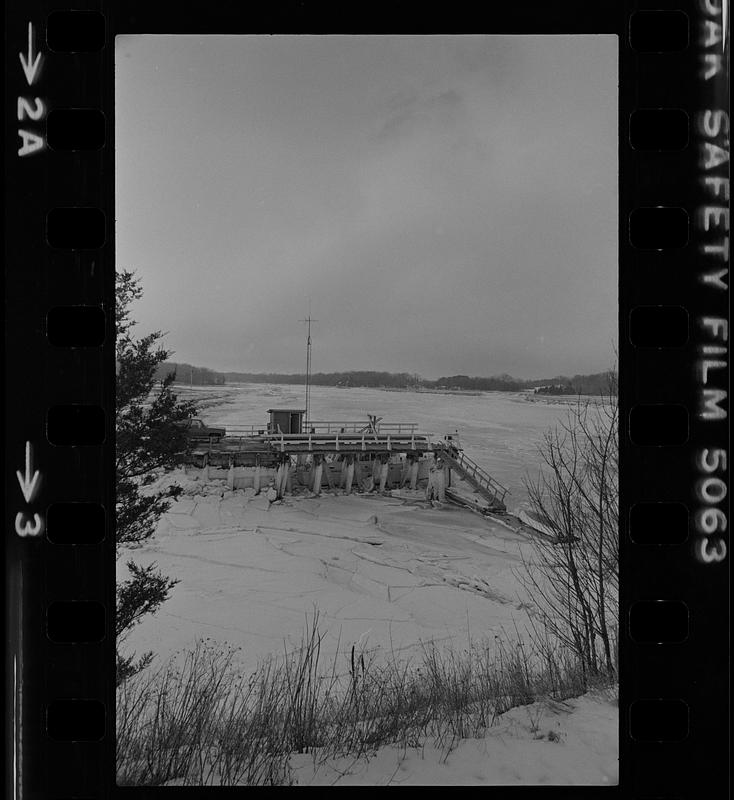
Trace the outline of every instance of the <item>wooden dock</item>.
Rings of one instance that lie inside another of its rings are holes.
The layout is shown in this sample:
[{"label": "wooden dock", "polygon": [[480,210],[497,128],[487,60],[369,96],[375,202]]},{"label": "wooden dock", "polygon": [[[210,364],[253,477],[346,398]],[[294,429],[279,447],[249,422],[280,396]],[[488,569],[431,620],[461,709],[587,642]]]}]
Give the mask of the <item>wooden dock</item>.
[{"label": "wooden dock", "polygon": [[[462,480],[494,510],[505,509],[504,500],[508,490],[465,454],[456,436],[449,436],[439,439],[418,431],[415,423],[386,423],[373,416],[367,422],[320,421],[303,423],[300,417],[296,420],[297,432],[284,432],[274,422],[276,414],[303,414],[303,411],[272,410],[270,423],[262,426],[251,425],[227,428],[227,435],[218,441],[200,444],[191,451],[190,456],[196,465],[234,468],[241,467],[276,469],[285,476],[308,473],[307,481],[318,491],[322,484],[322,475],[331,485],[333,469],[343,473],[342,482],[352,486],[352,475],[374,474],[376,484],[384,489],[395,484],[404,485],[409,482],[416,489],[419,474],[432,485],[430,475],[439,467],[440,486],[450,487],[452,474]],[[286,478],[278,478],[279,494],[284,490]]]}]

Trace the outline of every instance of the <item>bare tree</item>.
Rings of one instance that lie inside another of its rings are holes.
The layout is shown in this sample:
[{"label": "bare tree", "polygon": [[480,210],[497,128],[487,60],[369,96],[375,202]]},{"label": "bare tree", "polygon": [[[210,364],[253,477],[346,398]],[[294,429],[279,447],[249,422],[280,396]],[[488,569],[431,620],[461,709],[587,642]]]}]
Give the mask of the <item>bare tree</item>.
[{"label": "bare tree", "polygon": [[618,407],[615,376],[611,373],[607,395],[598,402],[578,399],[565,421],[546,434],[539,450],[544,466],[536,477],[526,477],[525,483],[533,510],[550,530],[553,536],[534,539],[531,554],[524,558],[518,576],[548,630],[576,653],[585,673],[595,675],[600,673],[615,674],[617,670],[618,600],[619,579],[618,556],[619,539],[618,482]]}]

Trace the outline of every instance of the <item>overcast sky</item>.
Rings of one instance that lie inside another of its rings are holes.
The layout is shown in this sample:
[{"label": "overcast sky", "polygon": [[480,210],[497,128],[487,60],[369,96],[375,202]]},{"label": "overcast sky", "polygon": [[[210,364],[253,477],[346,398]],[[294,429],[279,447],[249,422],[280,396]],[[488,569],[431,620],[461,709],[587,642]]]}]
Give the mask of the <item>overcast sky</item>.
[{"label": "overcast sky", "polygon": [[116,230],[118,267],[137,270],[145,293],[133,311],[141,333],[162,328],[174,359],[221,370],[305,372],[305,317],[311,302],[314,371],[365,369],[416,372],[430,379],[455,373],[536,377],[601,371],[611,366],[617,327],[617,45],[616,36],[207,36],[118,36],[116,40]]}]

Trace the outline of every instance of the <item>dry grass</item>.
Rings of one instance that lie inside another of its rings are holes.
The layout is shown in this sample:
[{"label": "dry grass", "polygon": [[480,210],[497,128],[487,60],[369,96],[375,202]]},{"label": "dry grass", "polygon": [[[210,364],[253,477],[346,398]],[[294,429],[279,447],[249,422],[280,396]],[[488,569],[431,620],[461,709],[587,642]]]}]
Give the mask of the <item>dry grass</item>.
[{"label": "dry grass", "polygon": [[[124,682],[117,691],[117,768],[119,785],[158,785],[173,782],[183,785],[286,785],[292,782],[288,761],[292,753],[309,753],[319,763],[341,755],[361,759],[385,744],[416,748],[430,739],[448,753],[460,739],[482,736],[508,709],[548,697],[562,699],[580,695],[593,688],[572,650],[551,641],[548,631],[505,634],[458,651],[426,642],[412,661],[353,647],[346,653],[347,671],[339,673],[337,657],[324,669],[317,613],[313,613],[297,650],[266,661],[247,680],[237,673],[235,651],[206,640],[157,671],[149,670]],[[597,676],[594,686],[609,684],[613,676]]]}]

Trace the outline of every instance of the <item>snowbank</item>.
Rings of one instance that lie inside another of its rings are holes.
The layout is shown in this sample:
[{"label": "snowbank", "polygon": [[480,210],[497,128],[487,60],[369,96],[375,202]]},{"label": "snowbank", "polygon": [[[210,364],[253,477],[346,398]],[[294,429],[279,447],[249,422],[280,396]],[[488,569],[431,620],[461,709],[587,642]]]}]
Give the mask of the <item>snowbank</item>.
[{"label": "snowbank", "polygon": [[340,759],[319,763],[318,754],[292,756],[291,764],[297,784],[302,785],[509,785],[616,785],[618,781],[618,711],[615,700],[609,695],[590,694],[563,702],[548,701],[511,709],[480,739],[464,739],[442,747],[430,742],[418,748],[383,747],[366,759]]}]

